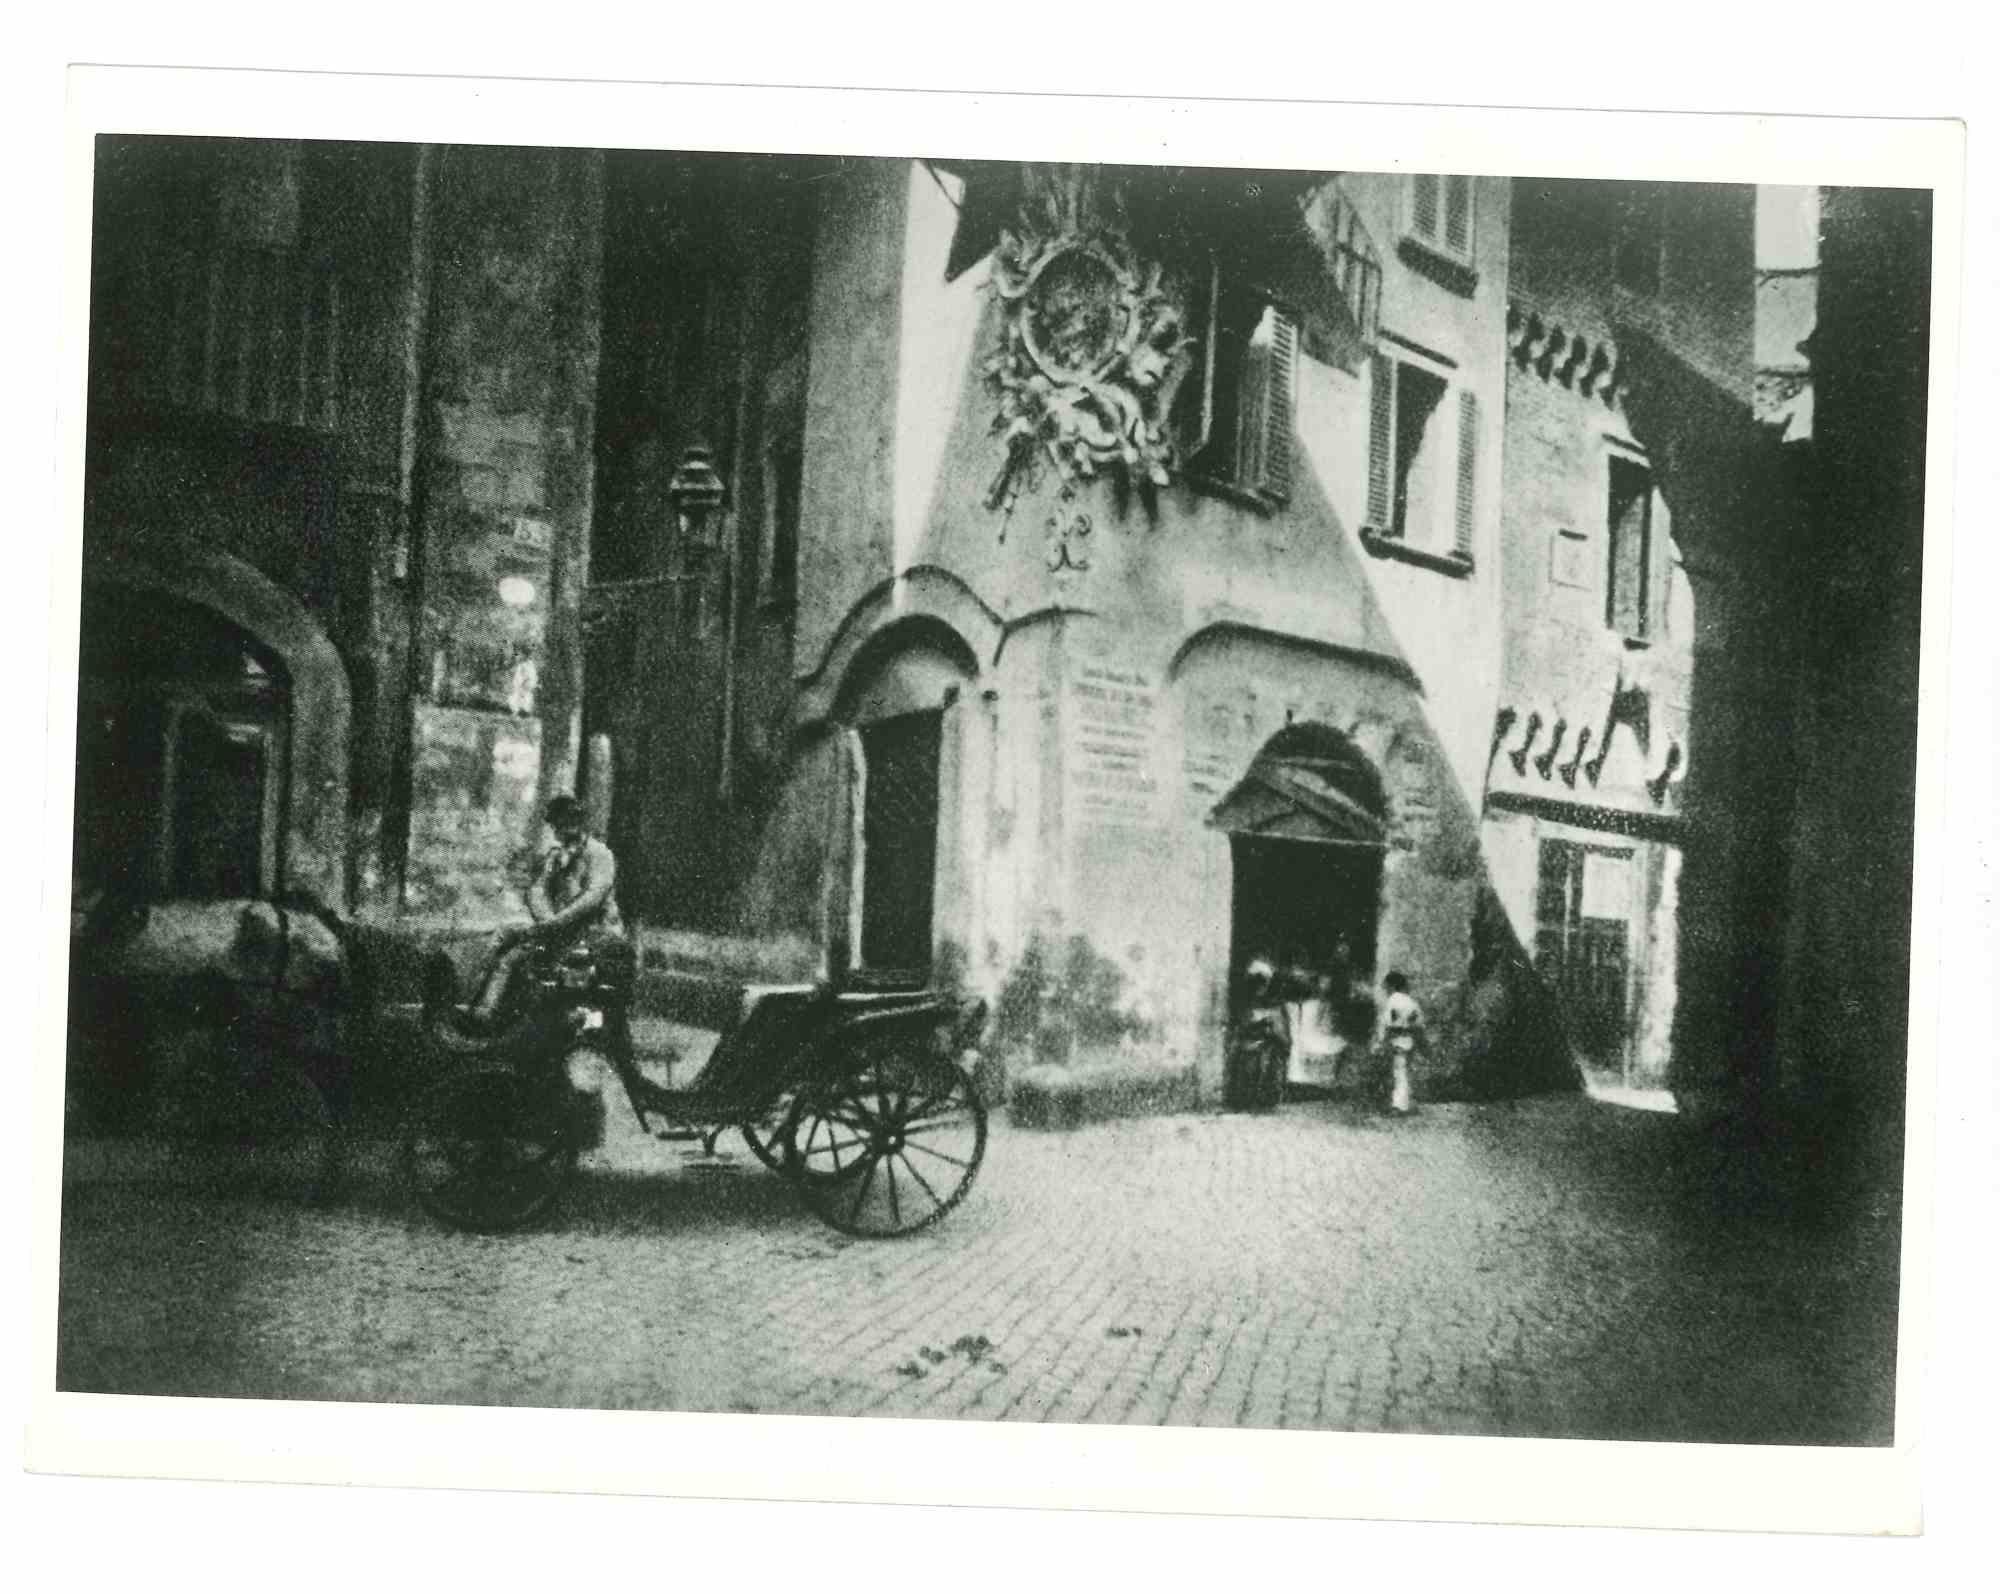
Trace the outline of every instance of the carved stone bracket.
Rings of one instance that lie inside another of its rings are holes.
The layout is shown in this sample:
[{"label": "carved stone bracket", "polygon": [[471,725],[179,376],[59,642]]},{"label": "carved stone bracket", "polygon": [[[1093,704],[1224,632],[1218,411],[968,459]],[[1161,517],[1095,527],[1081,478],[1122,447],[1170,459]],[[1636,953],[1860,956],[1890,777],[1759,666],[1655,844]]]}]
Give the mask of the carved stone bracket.
[{"label": "carved stone bracket", "polygon": [[[1558,777],[1566,787],[1575,788],[1581,775],[1593,787],[1599,784],[1613,739],[1621,728],[1631,736],[1643,756],[1648,756],[1651,743],[1651,694],[1643,684],[1620,677],[1608,701],[1601,726],[1584,725],[1571,737],[1569,722],[1560,714],[1548,721],[1540,711],[1504,706],[1497,712],[1490,744],[1491,754],[1497,754],[1518,725],[1523,732],[1519,745],[1507,750],[1507,759],[1518,776],[1526,777],[1531,769],[1544,782]],[[1664,805],[1671,789],[1686,778],[1686,748],[1680,739],[1671,739],[1658,770],[1644,785],[1655,807]],[[1562,758],[1566,741],[1570,756]]]},{"label": "carved stone bracket", "polygon": [[1608,409],[1618,408],[1628,375],[1616,344],[1607,337],[1593,338],[1520,305],[1509,305],[1507,317],[1508,350],[1517,368],[1603,403]]},{"label": "carved stone bracket", "polygon": [[1662,769],[1647,784],[1648,792],[1656,806],[1664,803],[1670,786],[1677,782],[1677,778],[1683,778],[1684,751],[1680,741],[1670,743]]}]

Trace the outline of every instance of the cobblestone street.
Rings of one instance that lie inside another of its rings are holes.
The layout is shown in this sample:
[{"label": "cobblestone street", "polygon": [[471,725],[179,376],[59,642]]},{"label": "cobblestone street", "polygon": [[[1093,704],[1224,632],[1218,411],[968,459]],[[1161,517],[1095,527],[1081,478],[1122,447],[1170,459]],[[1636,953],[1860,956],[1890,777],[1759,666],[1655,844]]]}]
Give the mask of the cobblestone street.
[{"label": "cobblestone street", "polygon": [[984,1170],[965,1205],[936,1229],[899,1242],[850,1241],[821,1226],[729,1136],[726,1166],[688,1166],[679,1147],[661,1147],[656,1176],[583,1176],[554,1216],[530,1234],[492,1238],[449,1233],[407,1208],[377,1158],[365,1158],[346,1201],[312,1210],[253,1195],[205,1195],[127,1176],[73,1181],[65,1194],[58,1385],[78,1391],[1719,1441],[1886,1443],[1894,1371],[1895,1223],[1885,1214],[1820,1227],[1717,1213],[1712,1168],[1689,1158],[1675,1120],[1578,1099],[1432,1108],[1404,1123],[1313,1103],[1266,1116],[1145,1118],[1051,1135],[995,1125]]}]

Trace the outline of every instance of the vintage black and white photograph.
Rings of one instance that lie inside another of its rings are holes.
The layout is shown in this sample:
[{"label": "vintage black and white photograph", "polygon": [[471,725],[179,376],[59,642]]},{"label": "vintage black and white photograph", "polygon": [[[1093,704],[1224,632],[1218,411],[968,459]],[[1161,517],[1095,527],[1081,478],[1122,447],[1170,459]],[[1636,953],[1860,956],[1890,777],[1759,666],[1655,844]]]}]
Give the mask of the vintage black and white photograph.
[{"label": "vintage black and white photograph", "polygon": [[902,155],[98,132],[92,141],[55,1381],[66,1394],[1800,1447],[1891,1447],[1896,1427],[1935,195],[1926,187],[1100,161],[940,156]]}]

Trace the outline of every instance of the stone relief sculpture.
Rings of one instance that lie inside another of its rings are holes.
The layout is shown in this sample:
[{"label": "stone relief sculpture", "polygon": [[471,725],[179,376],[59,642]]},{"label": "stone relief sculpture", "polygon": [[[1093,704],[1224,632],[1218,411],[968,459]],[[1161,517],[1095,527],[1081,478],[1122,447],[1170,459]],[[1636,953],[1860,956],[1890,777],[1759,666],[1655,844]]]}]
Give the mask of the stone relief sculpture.
[{"label": "stone relief sculpture", "polygon": [[1121,472],[1129,483],[1147,490],[1169,484],[1176,461],[1168,419],[1190,345],[1183,312],[1167,288],[1162,263],[1142,260],[1129,242],[1119,193],[1104,177],[1086,168],[1032,168],[1016,227],[1004,229],[994,258],[992,287],[1003,308],[998,350],[984,363],[985,378],[999,402],[992,429],[1004,439],[1005,457],[988,496],[989,508],[1010,510],[1023,485],[1051,465],[1068,494],[1107,471]]}]

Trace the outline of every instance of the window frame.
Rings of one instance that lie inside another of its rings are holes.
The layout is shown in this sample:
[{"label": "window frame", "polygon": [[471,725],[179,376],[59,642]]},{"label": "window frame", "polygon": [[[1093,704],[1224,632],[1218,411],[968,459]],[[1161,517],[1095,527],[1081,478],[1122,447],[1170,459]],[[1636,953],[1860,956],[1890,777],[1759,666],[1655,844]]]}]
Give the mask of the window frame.
[{"label": "window frame", "polygon": [[[1463,173],[1410,173],[1403,182],[1400,203],[1398,252],[1406,263],[1454,292],[1470,295],[1477,286],[1478,210],[1478,179]],[[1463,245],[1453,246],[1448,229],[1452,184],[1463,183],[1465,217]],[[1421,186],[1435,183],[1435,225],[1427,232],[1419,223]]]},{"label": "window frame", "polygon": [[[1297,418],[1302,319],[1287,302],[1248,274],[1232,273],[1211,253],[1200,258],[1196,272],[1198,356],[1182,391],[1188,395],[1173,419],[1184,478],[1197,487],[1269,514],[1289,505],[1298,457]],[[1283,384],[1275,405],[1279,416],[1261,428],[1267,448],[1276,430],[1283,431],[1276,482],[1248,479],[1245,428],[1252,342],[1267,317],[1275,318],[1276,331],[1261,401],[1268,412],[1276,385]],[[1225,302],[1232,297],[1251,308],[1242,319],[1246,330],[1230,330],[1225,340],[1216,333],[1225,323]],[[1234,366],[1229,403],[1223,403],[1225,358]]]},{"label": "window frame", "polygon": [[[1655,568],[1659,551],[1656,540],[1659,518],[1656,512],[1658,486],[1650,461],[1634,452],[1608,447],[1605,451],[1604,504],[1606,547],[1603,559],[1604,581],[1603,619],[1605,627],[1630,647],[1647,647],[1660,638],[1664,616]],[[1616,513],[1620,502],[1619,481],[1621,473],[1640,477],[1644,487],[1624,498],[1627,515],[1635,506],[1639,511],[1636,529],[1639,541],[1635,558],[1624,559],[1625,517]],[[1623,563],[1636,573],[1636,628],[1626,624],[1618,576]]]},{"label": "window frame", "polygon": [[[1461,578],[1476,570],[1479,459],[1481,418],[1478,392],[1464,380],[1456,362],[1386,331],[1369,367],[1367,502],[1360,535],[1364,548],[1375,556],[1393,558]],[[1404,469],[1399,459],[1398,435],[1402,422],[1402,370],[1408,367],[1441,384],[1438,399],[1430,413],[1423,448]],[[1407,511],[1397,525],[1397,507],[1408,503],[1407,476],[1421,461],[1436,485],[1436,496],[1423,520],[1426,536],[1412,541]],[[1376,385],[1387,370],[1392,384],[1386,399]],[[1386,440],[1380,430],[1387,419]]]}]

